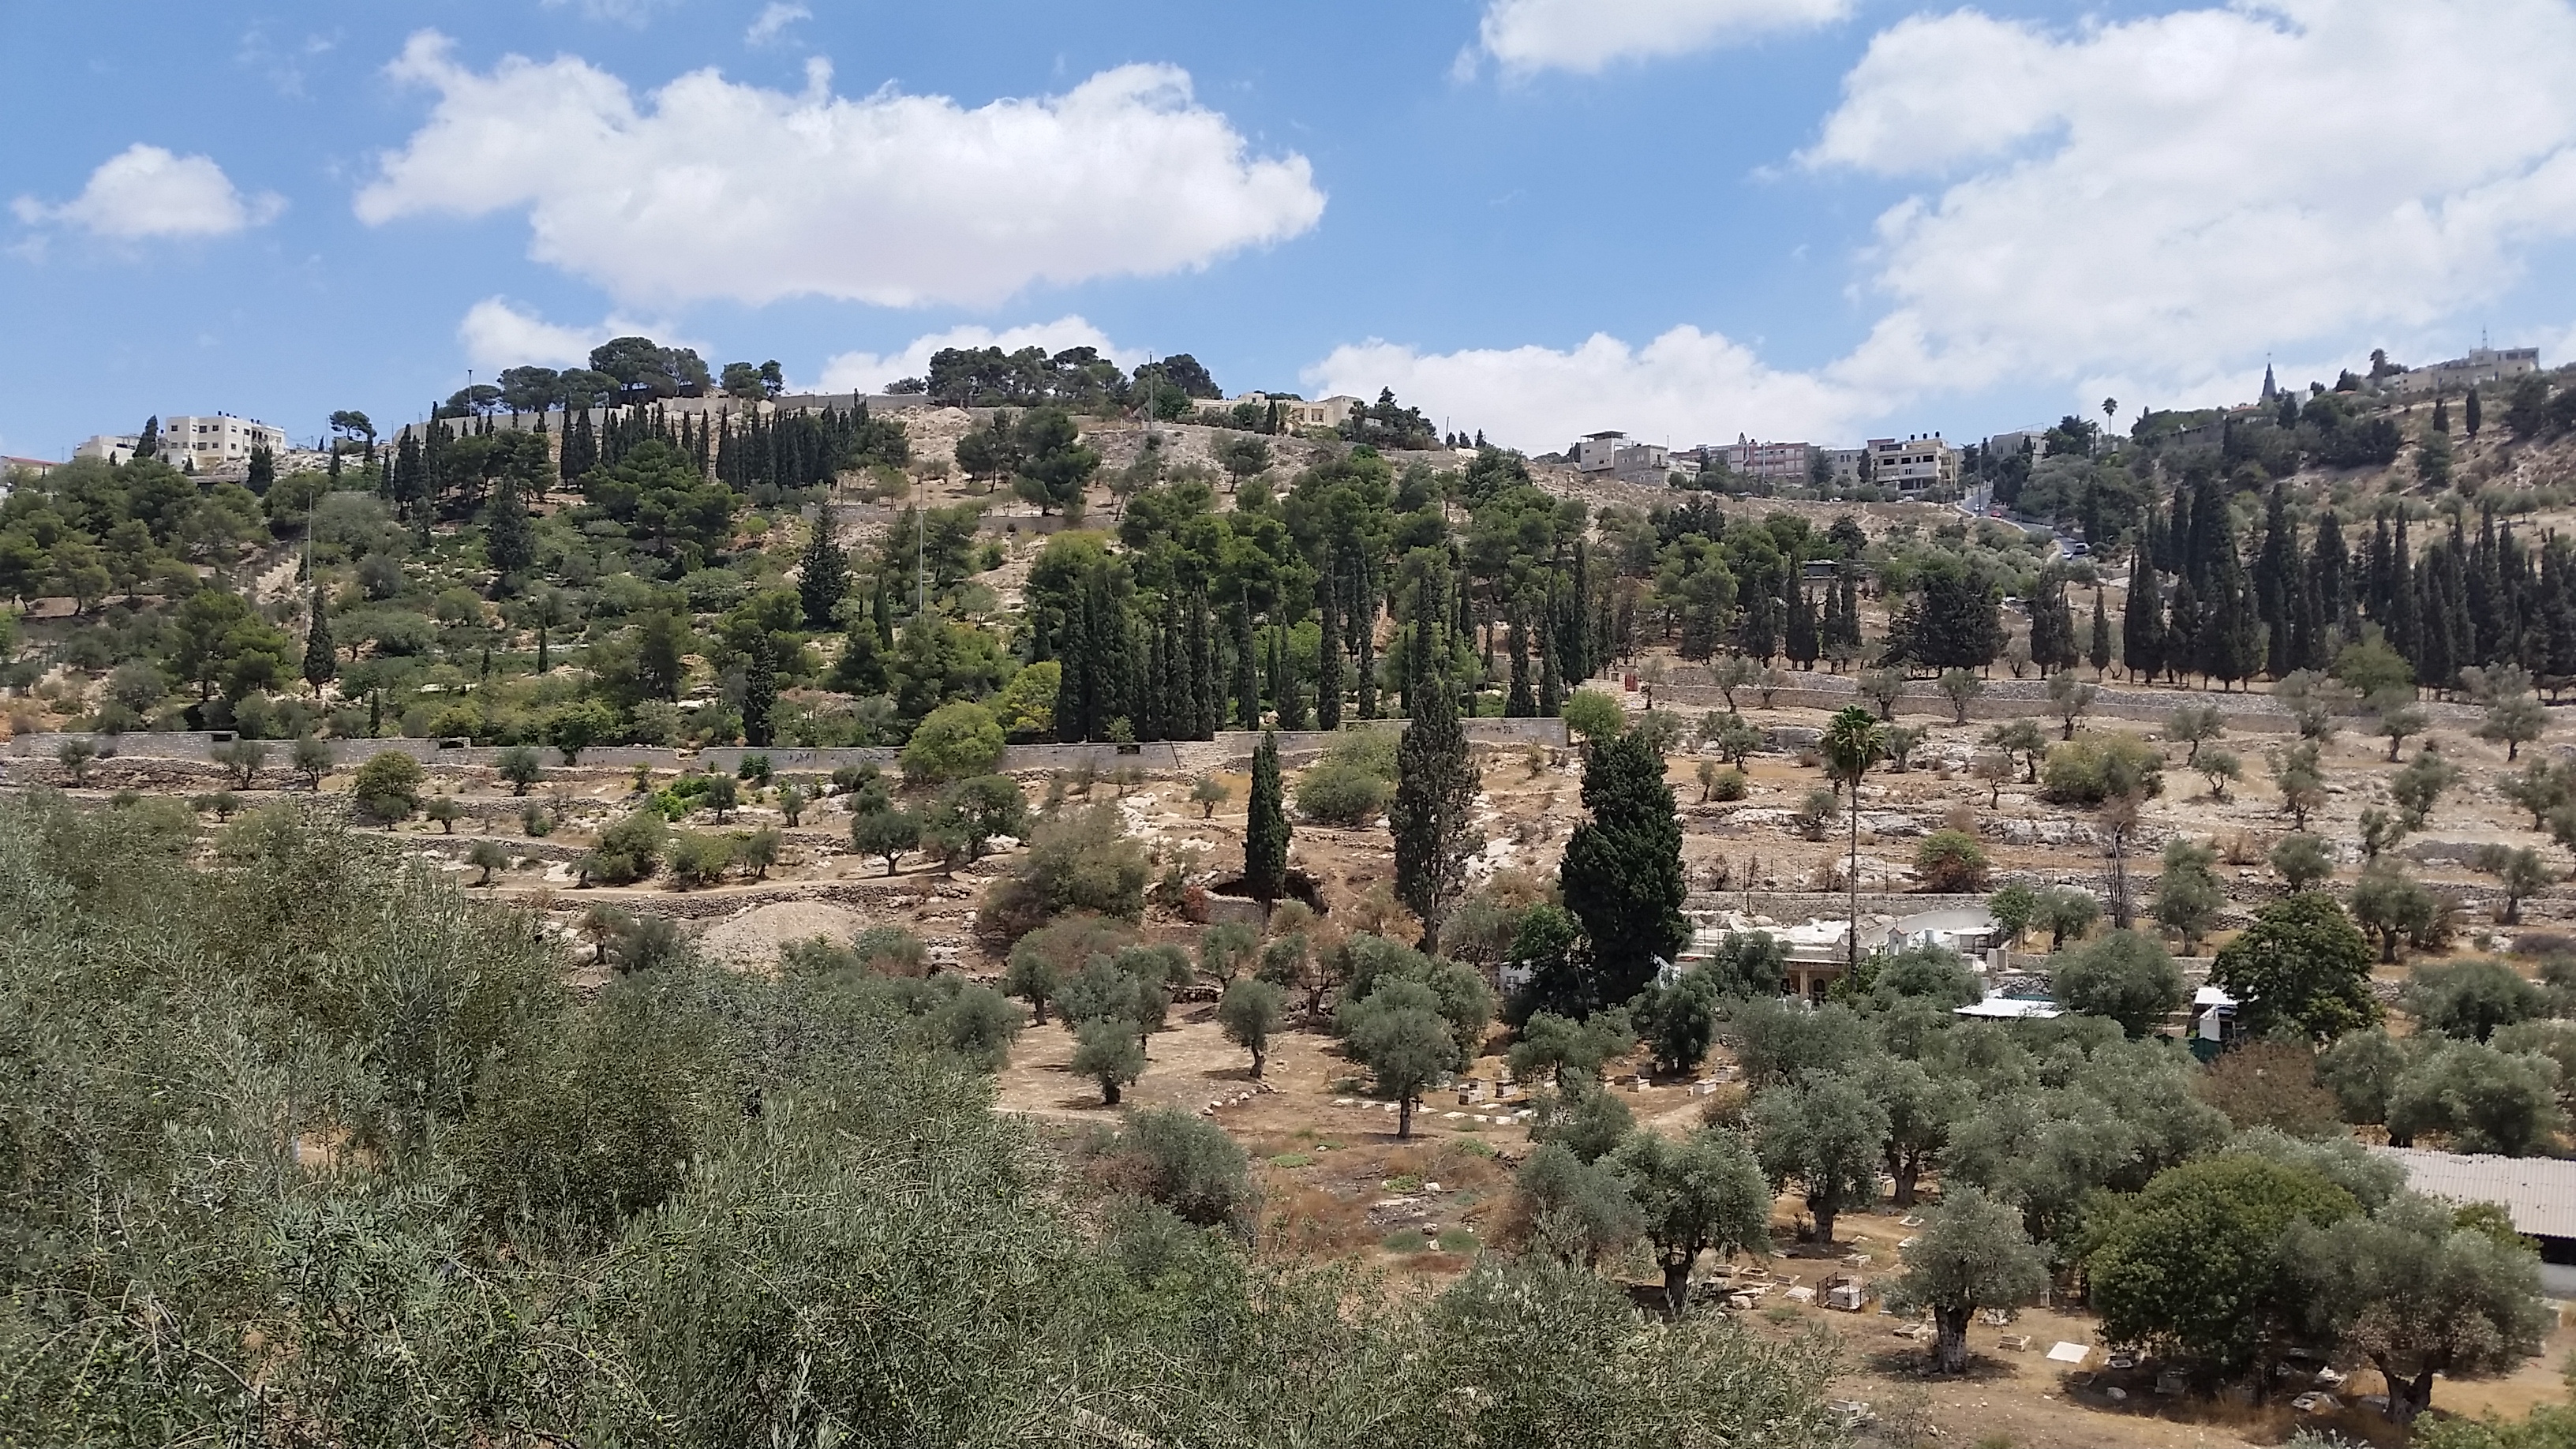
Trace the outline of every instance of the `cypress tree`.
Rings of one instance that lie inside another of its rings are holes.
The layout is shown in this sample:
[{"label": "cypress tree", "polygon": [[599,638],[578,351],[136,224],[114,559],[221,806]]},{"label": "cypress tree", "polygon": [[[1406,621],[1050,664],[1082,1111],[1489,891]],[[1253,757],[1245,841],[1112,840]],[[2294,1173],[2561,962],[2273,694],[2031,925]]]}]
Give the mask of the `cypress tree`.
[{"label": "cypress tree", "polygon": [[1090,738],[1091,728],[1088,690],[1090,682],[1090,633],[1087,614],[1087,589],[1077,587],[1071,593],[1057,646],[1060,677],[1053,718],[1054,737],[1061,743],[1078,743]]},{"label": "cypress tree", "polygon": [[2406,520],[2401,514],[2396,520],[2389,564],[2388,605],[2385,626],[2390,646],[2411,662],[2420,660],[2423,647],[2423,633]]},{"label": "cypress tree", "polygon": [[2142,558],[2134,568],[2124,607],[2122,655],[2131,678],[2153,680],[2165,667],[2162,589],[2156,573]]},{"label": "cypress tree", "polygon": [[2093,602],[2089,660],[2099,678],[2106,670],[2112,656],[2112,641],[2102,587],[2097,583]]},{"label": "cypress tree", "polygon": [[1267,730],[1253,753],[1245,846],[1245,891],[1266,907],[1285,892],[1291,829],[1285,812],[1277,742],[1274,733]]},{"label": "cypress tree", "polygon": [[1504,713],[1506,717],[1517,718],[1533,717],[1536,708],[1531,686],[1529,653],[1522,613],[1516,603],[1510,612],[1507,625],[1509,681]]},{"label": "cypress tree", "polygon": [[2447,398],[2438,398],[2431,422],[2431,430],[2447,435],[2451,431],[2449,419]]},{"label": "cypress tree", "polygon": [[301,669],[302,677],[317,695],[321,687],[335,678],[337,673],[336,647],[329,627],[327,604],[323,591],[317,587],[312,593],[309,625]]},{"label": "cypress tree", "polygon": [[1820,653],[1820,646],[1814,599],[1804,588],[1792,584],[1785,635],[1784,651],[1791,662],[1801,670],[1811,670]]},{"label": "cypress tree", "polygon": [[1318,577],[1316,600],[1319,628],[1316,706],[1318,727],[1328,730],[1338,729],[1342,723],[1343,667],[1343,642],[1332,555],[1328,554]]},{"label": "cypress tree", "polygon": [[1280,728],[1295,731],[1306,730],[1308,719],[1304,692],[1290,645],[1290,633],[1283,622],[1274,631],[1274,688]]},{"label": "cypress tree", "polygon": [[1579,537],[1573,545],[1567,594],[1559,623],[1558,647],[1563,657],[1562,672],[1565,679],[1578,685],[1597,673],[1598,662],[1591,650],[1587,624],[1591,613],[1587,542]]},{"label": "cypress tree", "polygon": [[801,564],[799,593],[807,628],[820,630],[831,627],[839,605],[848,593],[849,581],[846,555],[837,542],[831,504],[822,503]]},{"label": "cypress tree", "polygon": [[2289,515],[2285,487],[2275,483],[2268,496],[2264,540],[2257,558],[2253,579],[2260,618],[2267,634],[2266,672],[2277,680],[2293,668],[2291,642],[2293,603],[2297,590],[2298,539]]},{"label": "cypress tree", "polygon": [[487,562],[504,577],[523,573],[536,562],[536,539],[517,477],[504,473],[495,488],[486,510],[485,539]]},{"label": "cypress tree", "polygon": [[1396,896],[1423,924],[1422,950],[1436,951],[1445,921],[1466,887],[1467,865],[1484,844],[1473,825],[1478,779],[1451,693],[1436,671],[1426,686],[1413,691],[1409,723],[1398,744],[1398,781],[1387,812],[1394,847]]},{"label": "cypress tree", "polygon": [[2467,392],[2464,403],[2464,423],[2466,436],[2472,440],[2476,438],[2482,427],[2482,408],[2479,390],[2473,385]]},{"label": "cypress tree", "polygon": [[1680,860],[1681,830],[1661,757],[1640,732],[1630,731],[1595,747],[1586,767],[1581,799],[1590,818],[1575,828],[1564,851],[1560,872],[1561,898],[1589,937],[1595,980],[1588,1005],[1596,1008],[1628,1001],[1655,979],[1658,957],[1669,962],[1690,937],[1680,910],[1686,895]]},{"label": "cypress tree", "polygon": [[1542,656],[1535,716],[1543,718],[1553,718],[1561,714],[1564,698],[1563,680],[1552,638]]},{"label": "cypress tree", "polygon": [[1256,644],[1248,606],[1238,602],[1231,609],[1231,631],[1234,645],[1233,682],[1238,728],[1250,730],[1261,726],[1261,686]]},{"label": "cypress tree", "polygon": [[2185,673],[2197,667],[2201,656],[2202,613],[2199,598],[2188,576],[2179,578],[2174,588],[2164,636],[2163,661],[2169,674],[2179,681]]},{"label": "cypress tree", "polygon": [[2338,519],[2330,508],[2319,511],[2314,542],[2308,553],[2307,574],[2311,606],[2317,625],[2308,648],[2299,659],[2300,668],[2325,669],[2330,651],[2327,635],[2335,631],[2357,636],[2357,610],[2351,584],[2347,553]]},{"label": "cypress tree", "polygon": [[776,675],[769,641],[764,637],[753,650],[746,677],[742,713],[744,738],[747,745],[757,748],[769,747],[773,739],[772,719],[777,691]]},{"label": "cypress tree", "polygon": [[1190,601],[1187,628],[1187,646],[1192,675],[1194,714],[1190,738],[1202,740],[1211,739],[1220,725],[1225,705],[1217,647],[1210,610],[1204,595],[1194,595]]},{"label": "cypress tree", "polygon": [[1373,565],[1365,569],[1347,614],[1349,630],[1353,638],[1355,686],[1359,716],[1365,720],[1378,719],[1381,714],[1378,688],[1375,638],[1382,580]]}]

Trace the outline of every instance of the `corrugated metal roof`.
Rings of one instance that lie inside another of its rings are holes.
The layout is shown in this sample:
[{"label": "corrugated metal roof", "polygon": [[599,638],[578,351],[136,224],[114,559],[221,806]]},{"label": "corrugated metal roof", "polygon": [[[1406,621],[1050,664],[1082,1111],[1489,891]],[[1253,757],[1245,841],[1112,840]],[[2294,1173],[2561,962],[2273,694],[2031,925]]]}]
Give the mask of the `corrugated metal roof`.
[{"label": "corrugated metal roof", "polygon": [[2408,1170],[2411,1189],[2461,1203],[2492,1202],[2504,1205],[2519,1233],[2576,1239],[2576,1162],[2548,1159],[2453,1154],[2428,1150],[2375,1147],[2371,1150],[2400,1160]]}]

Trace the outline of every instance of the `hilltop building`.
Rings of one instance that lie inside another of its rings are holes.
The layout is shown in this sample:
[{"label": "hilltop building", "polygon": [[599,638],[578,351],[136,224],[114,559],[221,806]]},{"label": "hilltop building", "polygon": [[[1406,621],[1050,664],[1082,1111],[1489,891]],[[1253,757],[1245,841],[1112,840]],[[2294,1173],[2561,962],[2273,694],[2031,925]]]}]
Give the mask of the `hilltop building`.
[{"label": "hilltop building", "polygon": [[1356,397],[1342,395],[1311,401],[1293,394],[1274,394],[1251,390],[1225,400],[1205,399],[1195,402],[1195,413],[1201,417],[1228,414],[1237,408],[1248,405],[1266,412],[1274,403],[1280,410],[1279,425],[1282,431],[1292,433],[1311,428],[1339,430],[1363,401]]},{"label": "hilltop building", "polygon": [[1672,465],[1669,449],[1659,445],[1633,442],[1624,432],[1613,430],[1585,435],[1566,455],[1579,473],[1592,477],[1609,476],[1628,482],[1658,484],[1665,481]]},{"label": "hilltop building", "polygon": [[[200,472],[222,467],[247,467],[252,451],[264,445],[273,456],[282,457],[288,448],[283,430],[255,420],[220,413],[212,415],[172,415],[161,418],[158,458],[173,467],[186,467],[191,461]],[[75,458],[99,458],[118,465],[132,460],[140,435],[97,435],[82,443],[75,451]]]},{"label": "hilltop building", "polygon": [[[2412,369],[2393,378],[2399,394],[2406,396],[2465,390],[2469,386],[2497,382],[2539,371],[2539,354],[2536,348],[2493,349],[2481,346],[2461,357]],[[2271,396],[2268,367],[2266,399]]]}]

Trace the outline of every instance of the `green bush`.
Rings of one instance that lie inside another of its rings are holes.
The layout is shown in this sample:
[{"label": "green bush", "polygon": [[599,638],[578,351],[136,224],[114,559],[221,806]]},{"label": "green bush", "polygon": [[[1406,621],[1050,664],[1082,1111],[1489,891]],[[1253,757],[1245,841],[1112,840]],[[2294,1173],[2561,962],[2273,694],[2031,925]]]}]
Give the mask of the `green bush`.
[{"label": "green bush", "polygon": [[1387,779],[1350,762],[1328,759],[1308,768],[1300,777],[1295,788],[1295,801],[1300,814],[1309,821],[1332,826],[1357,827],[1366,825],[1384,811],[1394,789]]},{"label": "green bush", "polygon": [[2162,755],[2150,745],[2125,734],[2095,733],[2051,747],[2043,771],[2043,796],[2052,803],[2096,807],[2115,797],[2132,793],[2151,798],[2161,792]]},{"label": "green bush", "polygon": [[992,773],[1002,758],[1005,742],[1003,732],[991,712],[976,703],[953,703],[939,707],[920,722],[900,756],[901,769],[909,781],[937,784]]},{"label": "green bush", "polygon": [[360,769],[353,786],[352,799],[357,810],[368,818],[387,824],[408,818],[419,809],[419,794],[426,774],[419,762],[402,753],[386,752],[373,755]]},{"label": "green bush", "polygon": [[1962,831],[1944,829],[1928,835],[1917,849],[1916,864],[1924,889],[1940,893],[1968,893],[1983,891],[1989,869],[1987,857],[1974,837]]},{"label": "green bush", "polygon": [[625,885],[647,878],[657,871],[669,831],[659,815],[640,811],[604,829],[588,860],[588,874],[604,884]]},{"label": "green bush", "polygon": [[1712,801],[1729,802],[1741,801],[1746,798],[1750,779],[1742,769],[1730,766],[1717,771],[1709,778],[1708,793]]},{"label": "green bush", "polygon": [[735,842],[726,836],[703,832],[679,831],[671,834],[665,848],[665,859],[675,881],[683,886],[708,885],[718,882],[735,861],[737,851]]}]

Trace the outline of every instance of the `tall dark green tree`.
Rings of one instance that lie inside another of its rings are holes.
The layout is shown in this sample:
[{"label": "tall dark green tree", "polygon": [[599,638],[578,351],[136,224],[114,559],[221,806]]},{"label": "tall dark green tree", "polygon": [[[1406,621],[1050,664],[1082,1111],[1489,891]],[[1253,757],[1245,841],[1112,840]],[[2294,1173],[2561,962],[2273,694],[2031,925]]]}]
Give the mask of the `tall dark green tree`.
[{"label": "tall dark green tree", "polygon": [[1266,730],[1253,755],[1245,843],[1245,891],[1266,906],[1284,893],[1291,832],[1285,809],[1276,734]]},{"label": "tall dark green tree", "polygon": [[1535,716],[1536,710],[1529,669],[1530,661],[1527,634],[1520,607],[1516,604],[1511,609],[1507,629],[1509,663],[1509,681],[1504,713],[1506,717],[1525,718]]},{"label": "tall dark green tree", "polygon": [[2464,402],[2464,424],[2466,437],[2474,440],[2482,429],[2482,405],[2479,390],[2473,386],[2467,392]]},{"label": "tall dark green tree", "polygon": [[1394,847],[1396,896],[1424,926],[1423,950],[1435,949],[1448,916],[1465,889],[1467,864],[1484,844],[1473,823],[1478,780],[1451,692],[1436,672],[1431,686],[1413,690],[1410,720],[1398,744],[1398,781],[1387,812]]},{"label": "tall dark green tree", "polygon": [[301,668],[302,677],[316,693],[337,676],[337,654],[329,624],[327,605],[323,591],[318,587],[313,591],[310,607],[310,619]]},{"label": "tall dark green tree", "polygon": [[2142,555],[2133,568],[2124,606],[2122,656],[2132,678],[2154,680],[2165,667],[2164,608],[2158,576]]},{"label": "tall dark green tree", "polygon": [[777,693],[777,678],[771,642],[765,636],[753,646],[747,667],[742,708],[743,733],[746,744],[755,748],[767,748],[774,740],[773,718]]},{"label": "tall dark green tree", "polygon": [[1594,747],[1585,771],[1582,799],[1590,818],[1573,831],[1561,860],[1560,885],[1565,906],[1585,927],[1596,977],[1595,1006],[1626,1002],[1654,980],[1658,958],[1669,962],[1690,938],[1680,911],[1687,894],[1680,861],[1681,830],[1660,754],[1641,732],[1631,731]]},{"label": "tall dark green tree", "polygon": [[2263,542],[2252,574],[2258,609],[2266,640],[2265,671],[2277,680],[2293,668],[2292,636],[2299,586],[2299,540],[2289,512],[2286,489],[2276,482],[2268,497]]},{"label": "tall dark green tree", "polygon": [[2098,677],[2107,669],[2113,654],[2112,639],[2102,587],[2097,584],[2094,592],[2088,658]]},{"label": "tall dark green tree", "polygon": [[839,605],[849,592],[849,573],[846,554],[837,542],[831,506],[827,502],[820,509],[800,565],[799,595],[808,629],[832,628]]},{"label": "tall dark green tree", "polygon": [[2358,638],[2358,607],[2352,590],[2348,554],[2338,519],[2330,508],[2319,511],[2313,544],[2308,552],[2307,577],[2318,627],[2310,648],[2302,653],[2298,667],[2323,670],[2329,661],[2328,634],[2333,631],[2349,638]]},{"label": "tall dark green tree", "polygon": [[536,563],[536,534],[529,518],[526,500],[516,475],[505,473],[497,482],[486,508],[485,529],[486,558],[490,565],[505,578],[523,573]]},{"label": "tall dark green tree", "polygon": [[1811,670],[1821,651],[1815,600],[1804,589],[1792,583],[1785,630],[1784,652],[1793,665],[1803,670]]},{"label": "tall dark green tree", "polygon": [[1238,729],[1258,729],[1261,724],[1261,687],[1257,649],[1249,608],[1237,603],[1229,611],[1233,671],[1232,688]]},{"label": "tall dark green tree", "polygon": [[1331,554],[1327,554],[1318,575],[1316,602],[1319,628],[1316,709],[1319,728],[1336,730],[1341,726],[1344,683],[1343,639],[1338,610],[1339,600]]}]

